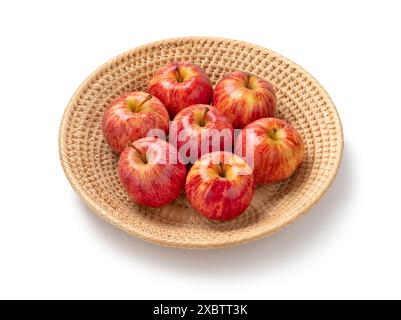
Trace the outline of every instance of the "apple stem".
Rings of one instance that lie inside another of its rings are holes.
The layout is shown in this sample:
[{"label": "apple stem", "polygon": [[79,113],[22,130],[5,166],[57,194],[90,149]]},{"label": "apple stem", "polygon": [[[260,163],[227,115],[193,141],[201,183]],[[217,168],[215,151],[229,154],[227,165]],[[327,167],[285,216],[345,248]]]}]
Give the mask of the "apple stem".
[{"label": "apple stem", "polygon": [[129,143],[128,146],[134,149],[139,155],[142,160],[145,164],[148,163],[148,162],[145,155],[144,155],[131,143]]},{"label": "apple stem", "polygon": [[152,99],[152,95],[149,94],[138,106],[136,109],[138,110],[141,106],[142,108],[143,103],[144,104],[151,99]]},{"label": "apple stem", "polygon": [[176,73],[177,81],[181,83],[182,81],[183,83],[183,78],[181,74],[178,66],[177,66],[175,71]]},{"label": "apple stem", "polygon": [[222,177],[225,177],[224,172],[224,170],[222,162],[220,161],[219,165],[220,167],[220,174],[218,174]]},{"label": "apple stem", "polygon": [[200,126],[203,127],[205,126],[206,116],[209,110],[209,109],[207,106],[204,111],[203,116],[201,120]]},{"label": "apple stem", "polygon": [[248,88],[249,82],[249,76],[247,76],[247,79],[246,77],[244,85],[247,89]]},{"label": "apple stem", "polygon": [[245,81],[245,87],[249,89],[253,89],[253,88],[250,83],[252,75],[250,74],[249,73]]}]

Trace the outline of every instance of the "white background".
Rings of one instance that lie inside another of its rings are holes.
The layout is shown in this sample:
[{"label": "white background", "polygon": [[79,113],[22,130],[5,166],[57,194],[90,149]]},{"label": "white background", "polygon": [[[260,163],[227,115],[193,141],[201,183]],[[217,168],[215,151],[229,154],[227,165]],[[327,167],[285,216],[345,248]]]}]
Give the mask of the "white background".
[{"label": "white background", "polygon": [[[400,186],[401,72],[401,9],[399,1],[179,1],[112,1],[0,1],[0,131],[1,147],[0,170],[0,298],[223,298],[401,298],[401,190]],[[165,38],[192,35],[216,36],[243,40],[272,49],[297,62],[318,79],[330,94],[338,108],[344,126],[345,150],[342,165],[335,183],[323,199],[306,217],[270,238],[236,248],[203,252],[162,248],[133,238],[102,221],[89,211],[73,191],[63,173],[58,156],[58,129],[65,106],[77,87],[98,66],[120,53],[136,46]]]}]

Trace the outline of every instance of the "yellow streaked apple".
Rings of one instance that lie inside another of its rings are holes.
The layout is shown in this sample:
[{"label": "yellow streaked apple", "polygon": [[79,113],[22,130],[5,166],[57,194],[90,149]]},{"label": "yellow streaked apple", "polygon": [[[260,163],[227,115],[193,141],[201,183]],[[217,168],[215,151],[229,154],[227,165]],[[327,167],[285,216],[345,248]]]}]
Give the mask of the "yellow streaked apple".
[{"label": "yellow streaked apple", "polygon": [[239,71],[235,71],[225,75],[217,84],[214,91],[212,104],[221,111],[228,118],[235,129],[240,129],[252,122],[258,119],[266,117],[273,117],[276,110],[276,96],[272,85],[265,80],[255,75],[245,72]]},{"label": "yellow streaked apple", "polygon": [[170,142],[176,143],[178,149],[185,162],[193,164],[201,155],[214,151],[232,151],[234,136],[233,128],[226,118],[222,113],[213,106],[201,104],[196,104],[183,109],[176,116],[172,122],[170,130]]},{"label": "yellow streaked apple", "polygon": [[209,78],[205,72],[198,65],[186,62],[171,62],[159,69],[150,80],[148,88],[148,92],[160,99],[167,109],[172,120],[176,114],[184,108],[194,104],[209,104],[211,101],[213,93],[213,89]]},{"label": "yellow streaked apple", "polygon": [[203,155],[191,168],[188,173],[186,180],[186,193],[191,206],[198,212],[210,219],[223,221],[235,218],[245,211],[251,203],[254,192],[254,179],[252,171],[250,167],[244,160],[230,152],[218,151]]},{"label": "yellow streaked apple", "polygon": [[186,175],[186,167],[179,158],[179,155],[175,147],[162,139],[155,137],[147,137],[135,141],[125,148],[120,157],[118,167],[119,178],[124,188],[134,201],[139,204],[152,207],[159,207],[168,204],[178,197],[184,188]]},{"label": "yellow streaked apple", "polygon": [[291,125],[284,121],[276,118],[263,118],[253,122],[244,128],[236,139],[235,146],[235,153],[247,161],[248,164],[252,166],[254,170],[255,182],[258,185],[267,184],[284,180],[291,176],[301,163],[305,153],[303,140],[298,132]]},{"label": "yellow streaked apple", "polygon": [[155,97],[150,94],[143,92],[131,92],[121,97],[112,103],[105,111],[102,122],[102,129],[104,137],[111,148],[117,153],[121,153],[129,143],[138,139],[146,137],[150,130],[160,129],[167,134],[169,126],[169,115],[164,105]]}]

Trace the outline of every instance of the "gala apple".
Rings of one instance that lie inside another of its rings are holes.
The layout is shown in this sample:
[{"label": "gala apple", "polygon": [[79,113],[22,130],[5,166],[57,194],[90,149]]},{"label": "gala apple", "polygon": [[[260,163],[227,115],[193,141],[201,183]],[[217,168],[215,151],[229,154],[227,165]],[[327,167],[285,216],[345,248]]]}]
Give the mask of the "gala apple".
[{"label": "gala apple", "polygon": [[121,183],[133,200],[139,204],[154,207],[159,207],[168,204],[178,197],[184,188],[186,175],[186,167],[179,158],[179,155],[175,147],[162,139],[155,137],[147,137],[135,141],[125,148],[120,157],[118,165],[118,171]]},{"label": "gala apple", "polygon": [[155,97],[147,93],[141,92],[132,92],[121,97],[112,103],[105,111],[102,122],[102,128],[103,134],[107,142],[116,153],[121,153],[128,144],[128,143],[147,136],[150,130],[158,129],[167,134],[169,126],[169,115],[164,105]]},{"label": "gala apple", "polygon": [[263,118],[253,122],[244,128],[237,138],[235,144],[235,153],[245,159],[249,165],[253,167],[254,171],[255,183],[258,185],[271,183],[281,181],[291,176],[299,166],[303,159],[304,155],[304,144],[300,135],[291,125],[284,121],[276,118]]},{"label": "gala apple", "polygon": [[214,151],[232,151],[233,139],[234,135],[232,126],[219,110],[209,105],[197,104],[183,109],[176,116],[171,124],[170,133],[170,142],[176,145],[182,157],[186,163],[193,163],[203,154]]},{"label": "gala apple", "polygon": [[215,88],[212,104],[218,108],[228,118],[235,129],[240,129],[244,127],[248,124],[258,119],[265,117],[273,117],[276,110],[276,98],[274,90],[271,84],[259,77],[245,72],[236,71],[227,74],[218,82]]},{"label": "gala apple", "polygon": [[212,98],[213,92],[212,86],[210,80],[205,72],[197,65],[185,62],[173,62],[164,66],[157,71],[149,82],[148,92],[160,99],[166,107],[172,120],[178,112],[184,108],[194,104],[209,104]]},{"label": "gala apple", "polygon": [[189,202],[194,209],[209,219],[218,220],[228,220],[236,217],[245,211],[250,204],[252,200],[254,192],[254,179],[252,170],[248,164],[241,158],[229,152],[224,152],[218,151],[203,155],[191,168],[186,179],[186,191]]}]

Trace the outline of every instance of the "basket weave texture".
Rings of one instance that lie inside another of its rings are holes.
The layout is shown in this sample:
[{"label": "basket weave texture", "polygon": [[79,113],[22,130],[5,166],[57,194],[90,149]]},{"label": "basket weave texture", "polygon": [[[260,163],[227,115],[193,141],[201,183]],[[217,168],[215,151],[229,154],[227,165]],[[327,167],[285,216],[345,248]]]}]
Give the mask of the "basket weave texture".
[{"label": "basket weave texture", "polygon": [[[192,37],[165,40],[142,46],[124,53],[108,62],[96,71],[79,87],[66,108],[60,129],[59,140],[60,159],[66,175],[72,186],[88,206],[102,218],[132,235],[159,245],[186,248],[215,248],[232,246],[252,241],[272,234],[304,214],[321,198],[334,179],[341,160],[343,147],[342,128],[336,108],[327,93],[315,79],[298,65],[271,51],[245,42],[216,38]],[[198,64],[205,70],[214,85],[225,73],[236,70],[249,71],[272,83],[276,91],[278,103],[277,116],[289,122],[299,131],[305,142],[306,154],[301,166],[292,177],[284,182],[256,188],[254,199],[245,213],[232,221],[224,222],[209,221],[190,208],[185,196],[162,208],[156,209],[139,206],[130,199],[120,184],[117,173],[118,158],[108,146],[102,136],[101,123],[104,110],[111,101],[129,91],[146,91],[148,82],[156,70],[170,61],[186,61]]]}]

